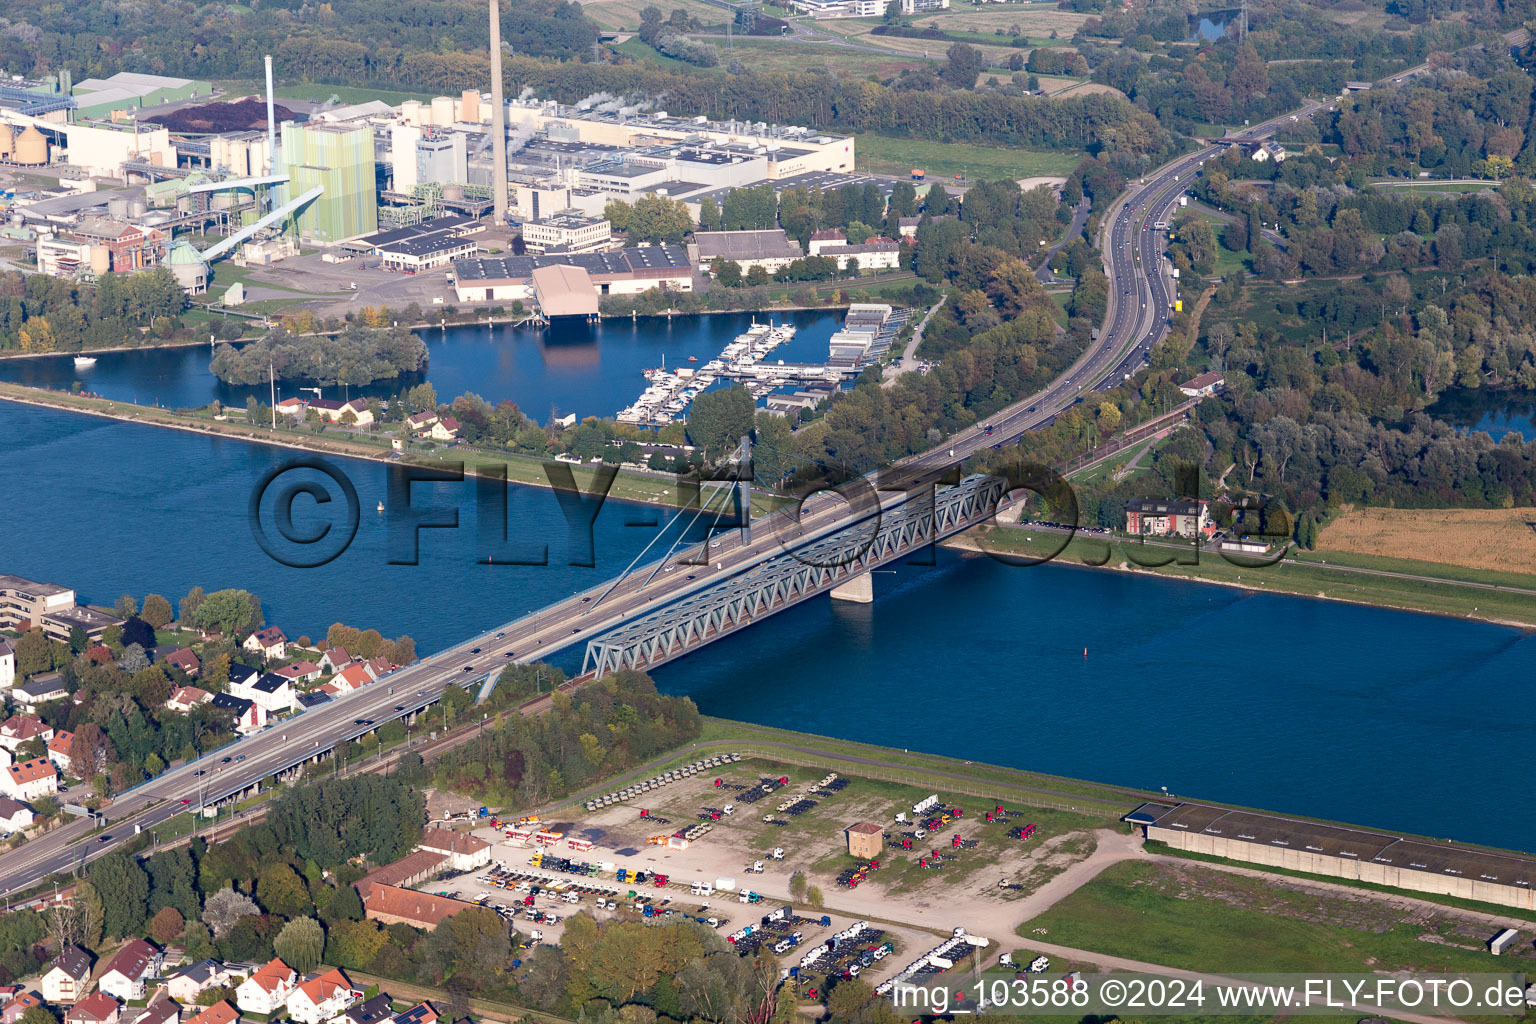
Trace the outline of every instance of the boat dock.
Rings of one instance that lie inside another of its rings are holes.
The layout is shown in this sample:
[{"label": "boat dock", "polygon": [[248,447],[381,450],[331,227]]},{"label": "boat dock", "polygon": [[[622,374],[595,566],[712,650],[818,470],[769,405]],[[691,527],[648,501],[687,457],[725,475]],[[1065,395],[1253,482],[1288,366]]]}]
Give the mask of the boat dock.
[{"label": "boat dock", "polygon": [[754,321],[749,329],[724,347],[719,356],[697,369],[683,367],[668,372],[665,367],[643,371],[649,385],[635,402],[618,413],[616,418],[621,422],[646,426],[661,426],[683,416],[692,400],[722,377],[750,381],[747,388],[757,397],[780,385],[768,386],[754,376],[754,371],[771,351],[791,340],[797,331],[793,325],[758,324]]}]

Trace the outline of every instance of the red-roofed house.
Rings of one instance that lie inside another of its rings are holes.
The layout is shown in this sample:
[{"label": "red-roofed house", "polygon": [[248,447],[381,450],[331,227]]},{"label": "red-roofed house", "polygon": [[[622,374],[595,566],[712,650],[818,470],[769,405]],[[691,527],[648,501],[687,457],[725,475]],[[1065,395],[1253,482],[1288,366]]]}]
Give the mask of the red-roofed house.
[{"label": "red-roofed house", "polygon": [[427,435],[434,440],[441,441],[451,441],[457,439],[461,424],[453,417],[444,417],[433,424]]},{"label": "red-roofed house", "polygon": [[176,689],[166,703],[166,707],[179,712],[190,712],[196,705],[209,702],[214,698],[212,693],[197,687],[189,686],[183,686]]},{"label": "red-roofed house", "polygon": [[221,1001],[200,1012],[188,1020],[185,1024],[234,1024],[239,1018],[238,1012],[226,1001]]},{"label": "red-roofed house", "polygon": [[57,792],[58,771],[50,761],[42,758],[6,766],[0,773],[0,792],[22,802],[31,803],[45,796],[51,796]]},{"label": "red-roofed house", "polygon": [[118,1001],[105,993],[99,991],[90,994],[79,1000],[65,1015],[65,1024],[117,1024],[121,1013],[121,1007]]},{"label": "red-roofed house", "polygon": [[335,968],[301,983],[288,999],[287,1008],[290,1017],[301,1024],[318,1024],[342,1013],[363,996],[362,992],[353,988],[352,984],[340,970]]},{"label": "red-roofed house", "polygon": [[396,666],[394,666],[388,659],[381,657],[370,659],[366,664],[366,668],[370,675],[376,680],[394,670]]},{"label": "red-roofed house", "polygon": [[124,1002],[129,1002],[144,999],[146,994],[146,981],[158,976],[164,957],[163,952],[144,939],[138,938],[131,941],[110,960],[98,980],[98,989]]},{"label": "red-roofed house", "polygon": [[46,746],[48,758],[54,763],[61,772],[68,772],[71,767],[69,752],[75,734],[67,730],[60,730],[48,742]]},{"label": "red-roofed house", "polygon": [[372,678],[367,671],[366,666],[361,663],[355,662],[348,665],[330,681],[339,688],[348,691],[353,690],[372,682]]},{"label": "red-roofed house", "polygon": [[280,660],[286,656],[286,638],[281,629],[274,627],[266,627],[249,635],[241,645],[244,649],[253,653],[260,653],[269,659]]},{"label": "red-roofed house", "polygon": [[236,991],[236,1004],[242,1012],[269,1015],[285,1004],[297,985],[297,973],[280,959],[274,958],[239,985]]},{"label": "red-roofed house", "polygon": [[308,682],[318,679],[323,673],[320,665],[304,660],[290,665],[281,666],[273,670],[273,674],[286,678],[295,683]]},{"label": "red-roofed house", "polygon": [[322,669],[328,672],[338,672],[349,664],[353,660],[344,647],[333,647],[328,649],[322,657],[320,663]]},{"label": "red-roofed house", "polygon": [[186,648],[179,648],[161,657],[164,663],[190,676],[195,676],[200,670],[200,662],[194,652]]},{"label": "red-roofed house", "polygon": [[436,827],[429,827],[423,830],[421,839],[416,845],[416,849],[442,854],[448,857],[452,868],[457,871],[467,871],[487,865],[490,861],[491,847],[489,843],[470,834]]},{"label": "red-roofed house", "polygon": [[29,991],[23,991],[11,998],[0,1012],[0,1024],[15,1024],[27,1010],[33,1007],[43,1007],[44,999],[35,992]]},{"label": "red-roofed house", "polygon": [[365,917],[386,924],[403,923],[425,930],[432,930],[443,921],[470,907],[470,903],[386,884],[377,884],[372,886],[364,899]]},{"label": "red-roofed house", "polygon": [[181,1008],[176,1002],[162,994],[147,1006],[136,1013],[131,1012],[126,1015],[124,1024],[177,1024],[180,1018]]},{"label": "red-roofed house", "polygon": [[53,737],[55,731],[34,714],[18,714],[13,716],[0,725],[0,745],[14,752],[23,744],[35,738],[39,738],[45,743]]}]

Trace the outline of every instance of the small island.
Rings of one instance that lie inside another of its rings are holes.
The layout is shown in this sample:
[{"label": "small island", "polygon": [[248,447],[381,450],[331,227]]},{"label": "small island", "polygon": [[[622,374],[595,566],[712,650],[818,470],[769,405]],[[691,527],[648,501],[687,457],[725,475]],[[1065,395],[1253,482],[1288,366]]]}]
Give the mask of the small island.
[{"label": "small island", "polygon": [[251,385],[267,383],[271,374],[278,380],[304,379],[324,385],[344,384],[361,386],[425,369],[428,361],[427,345],[413,332],[403,327],[379,328],[351,324],[335,336],[296,336],[280,327],[260,340],[240,348],[230,345],[219,345],[210,365],[211,372],[227,385]]}]

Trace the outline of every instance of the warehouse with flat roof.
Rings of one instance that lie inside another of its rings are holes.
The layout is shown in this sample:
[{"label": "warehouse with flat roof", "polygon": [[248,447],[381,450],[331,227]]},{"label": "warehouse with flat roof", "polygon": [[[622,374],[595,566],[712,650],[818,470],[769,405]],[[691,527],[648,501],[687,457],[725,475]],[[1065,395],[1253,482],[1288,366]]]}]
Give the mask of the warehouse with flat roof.
[{"label": "warehouse with flat roof", "polygon": [[1536,857],[1474,848],[1448,842],[1441,843],[1257,812],[1188,803],[1170,804],[1144,803],[1123,819],[1142,826],[1146,838],[1178,849],[1262,865],[1536,911]]}]

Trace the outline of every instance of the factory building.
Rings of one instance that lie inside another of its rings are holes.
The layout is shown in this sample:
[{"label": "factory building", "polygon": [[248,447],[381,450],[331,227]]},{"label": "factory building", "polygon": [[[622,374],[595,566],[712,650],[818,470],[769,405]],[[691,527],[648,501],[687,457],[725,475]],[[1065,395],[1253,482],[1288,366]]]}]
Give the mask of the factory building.
[{"label": "factory building", "polygon": [[213,91],[210,82],[129,72],[121,72],[105,79],[86,79],[74,85],[72,91],[77,119],[104,120],[123,120],[139,110],[210,95]]},{"label": "factory building", "polygon": [[467,181],[467,138],[465,134],[438,128],[428,128],[416,142],[414,147],[415,177],[417,182],[459,183]]},{"label": "factory building", "polygon": [[1400,889],[1438,894],[1531,911],[1536,909],[1536,859],[1520,855],[1398,836],[1274,815],[1205,805],[1144,803],[1124,819],[1142,827],[1146,838],[1183,850],[1272,867],[1365,882]]},{"label": "factory building", "polygon": [[321,196],[299,211],[295,219],[300,238],[318,243],[333,243],[366,235],[378,230],[378,202],[372,129],[365,125],[284,122],[281,127],[282,161],[291,181],[278,187],[278,205],[285,203],[318,185],[325,190]]},{"label": "factory building", "polygon": [[677,246],[647,246],[597,253],[467,259],[454,261],[453,274],[457,299],[462,302],[526,301],[535,297],[533,272],[542,267],[561,265],[577,267],[585,273],[596,296],[638,294],[654,288],[683,292],[692,291],[693,277],[686,250]]},{"label": "factory building", "polygon": [[596,251],[608,248],[612,240],[610,223],[605,219],[585,216],[574,210],[565,210],[541,220],[530,220],[523,225],[523,240],[528,252],[537,255],[552,251],[567,253],[580,253]]}]

